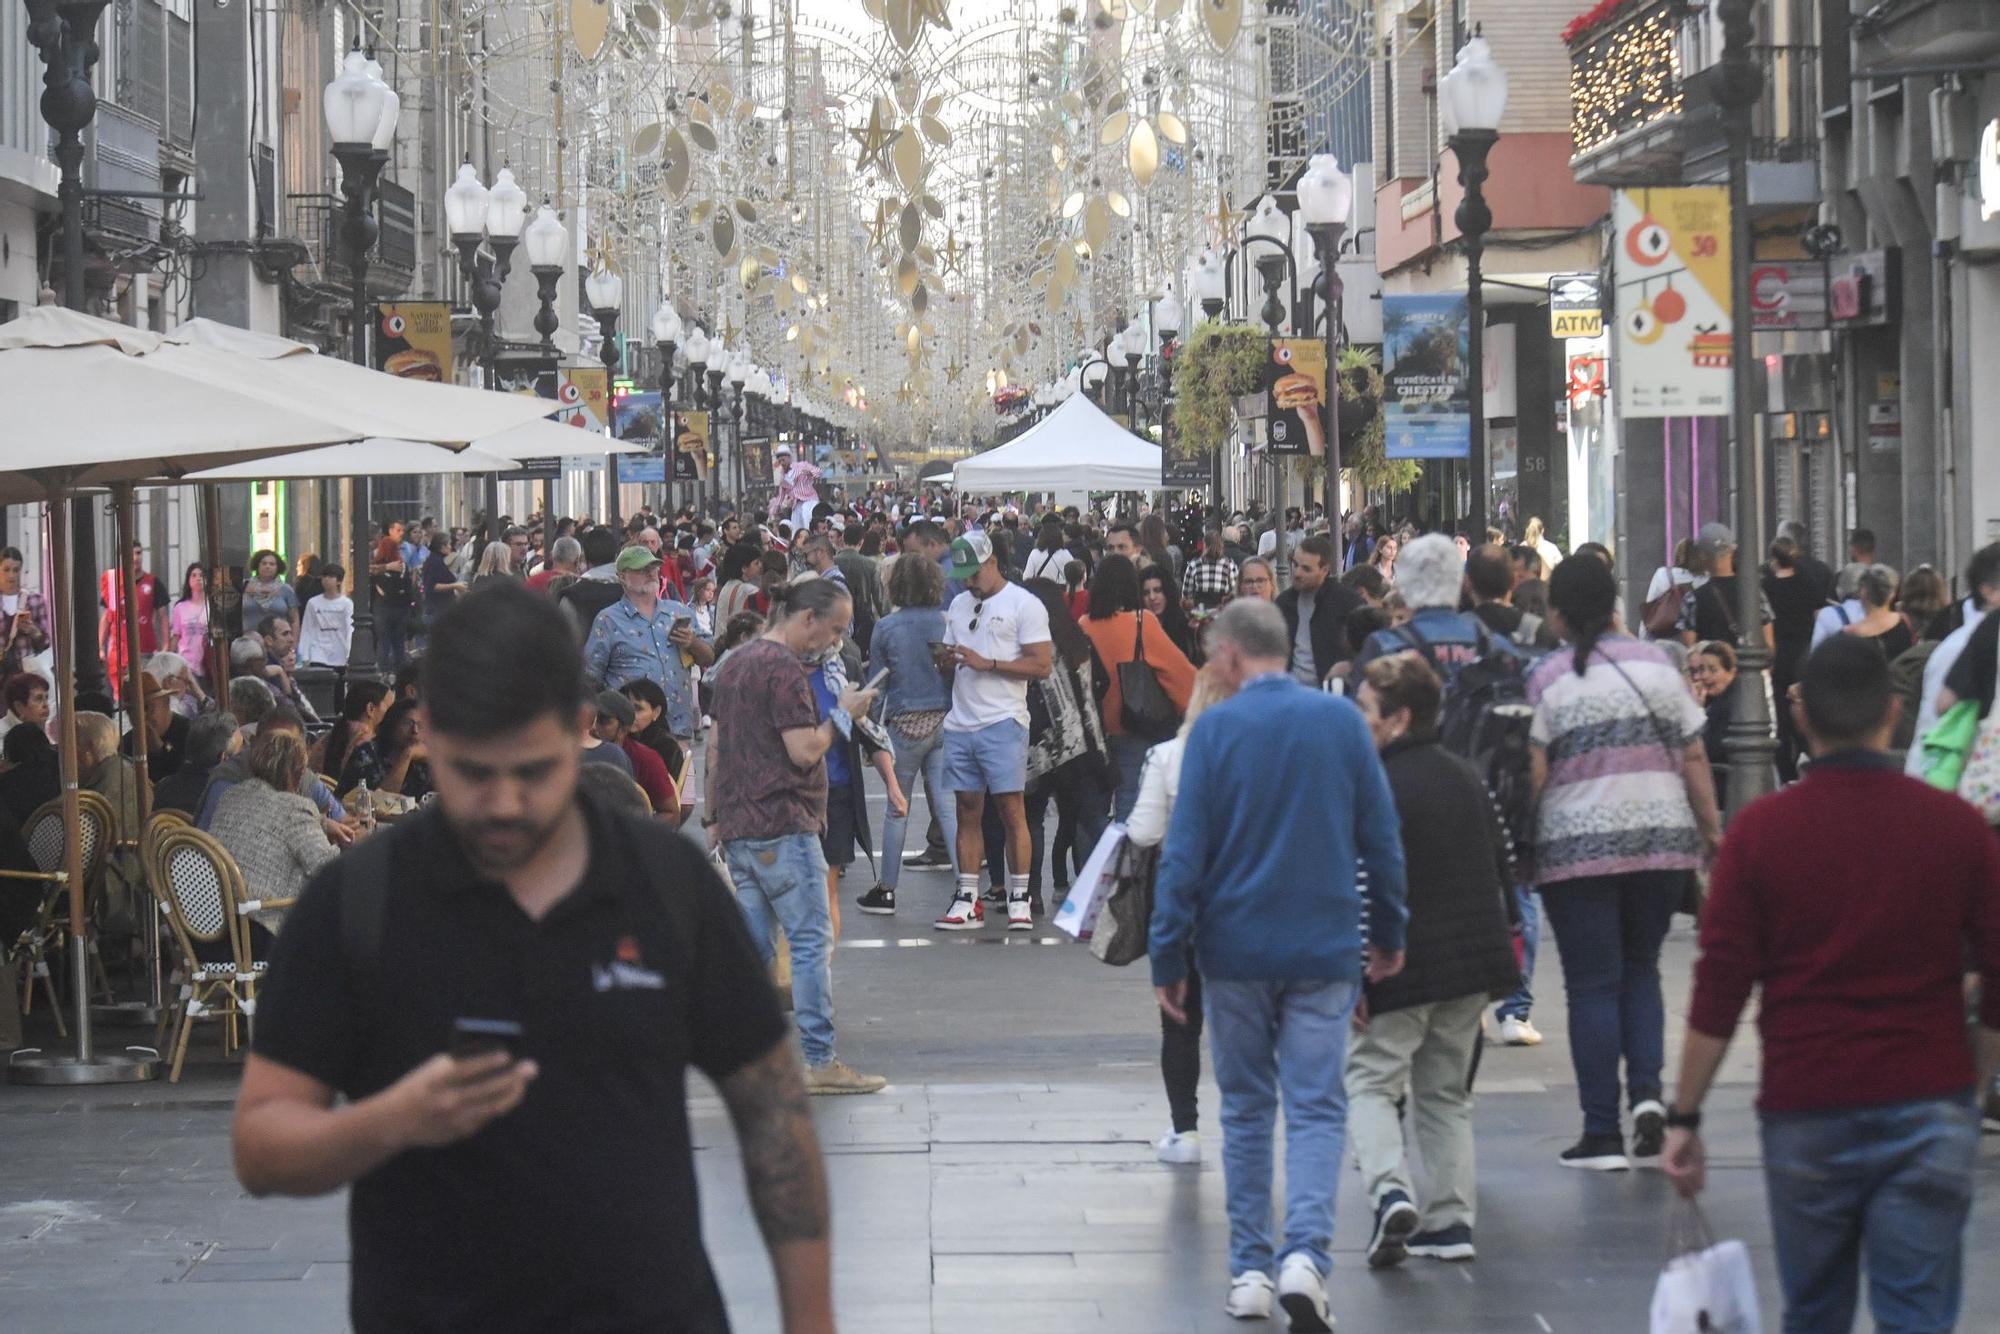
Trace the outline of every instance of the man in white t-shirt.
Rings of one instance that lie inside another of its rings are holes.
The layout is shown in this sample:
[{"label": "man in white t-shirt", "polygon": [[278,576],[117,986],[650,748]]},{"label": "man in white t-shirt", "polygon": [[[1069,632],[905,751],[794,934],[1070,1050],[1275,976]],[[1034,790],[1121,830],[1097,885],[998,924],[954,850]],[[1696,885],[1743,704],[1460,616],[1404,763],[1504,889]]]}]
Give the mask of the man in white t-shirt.
[{"label": "man in white t-shirt", "polygon": [[1008,930],[1032,930],[1027,871],[1032,846],[1023,798],[1029,733],[1028,682],[1050,675],[1053,649],[1047,610],[1038,598],[1003,576],[986,533],[973,531],[951,542],[949,575],[967,585],[948,607],[943,665],[953,673],[952,704],[943,724],[947,782],[957,795],[959,874],[954,901],[935,925],[940,930],[982,929],[985,916],[978,895],[979,866],[984,862],[982,825],[985,803],[990,794],[1007,833]]}]

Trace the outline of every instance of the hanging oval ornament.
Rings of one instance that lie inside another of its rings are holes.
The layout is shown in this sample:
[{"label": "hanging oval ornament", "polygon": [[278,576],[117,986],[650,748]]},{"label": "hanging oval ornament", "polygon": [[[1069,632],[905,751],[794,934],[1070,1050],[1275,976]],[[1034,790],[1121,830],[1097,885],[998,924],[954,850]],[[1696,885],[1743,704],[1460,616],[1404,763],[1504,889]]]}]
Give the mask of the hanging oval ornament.
[{"label": "hanging oval ornament", "polygon": [[1227,52],[1233,45],[1240,33],[1243,19],[1242,0],[1199,0],[1202,21],[1212,43],[1218,51]]},{"label": "hanging oval ornament", "polygon": [[936,197],[927,193],[921,197],[920,201],[925,213],[934,219],[940,221],[944,220],[945,214],[944,207]]},{"label": "hanging oval ornament", "polygon": [[920,122],[924,136],[938,147],[947,148],[951,146],[953,138],[948,127],[935,115],[927,114],[921,117]]},{"label": "hanging oval ornament", "polygon": [[1140,188],[1148,186],[1156,174],[1159,166],[1159,148],[1158,141],[1150,123],[1142,119],[1135,126],[1128,148],[1128,163],[1135,181]]},{"label": "hanging oval ornament", "polygon": [[877,23],[885,22],[885,12],[883,0],[862,0],[864,11],[870,19]]},{"label": "hanging oval ornament", "polygon": [[898,224],[898,239],[902,250],[906,253],[916,250],[921,239],[922,227],[922,214],[915,204],[906,204],[899,215]]},{"label": "hanging oval ornament", "polygon": [[691,182],[691,157],[686,141],[679,129],[670,127],[665,132],[662,142],[662,177],[671,196],[676,199],[685,197]]},{"label": "hanging oval ornament", "polygon": [[610,0],[569,0],[569,27],[575,47],[585,60],[594,60],[602,49],[609,32],[610,18]]},{"label": "hanging oval ornament", "polygon": [[654,154],[661,145],[664,127],[657,122],[644,127],[635,135],[631,144],[631,155],[635,158],[647,158]]},{"label": "hanging oval ornament", "polygon": [[758,216],[752,203],[746,198],[739,198],[734,201],[735,210],[744,223],[756,224]]},{"label": "hanging oval ornament", "polygon": [[660,0],[661,6],[666,18],[669,23],[677,26],[682,23],[687,13],[687,0]]},{"label": "hanging oval ornament", "polygon": [[894,96],[896,103],[906,115],[915,115],[921,89],[914,75],[906,65],[896,71],[891,80],[894,87]]},{"label": "hanging oval ornament", "polygon": [[1121,140],[1130,129],[1131,117],[1129,112],[1120,110],[1108,116],[1101,125],[1099,133],[1099,144],[1107,146]]},{"label": "hanging oval ornament", "polygon": [[1086,197],[1081,191],[1071,194],[1064,202],[1061,212],[1064,219],[1071,219],[1084,209]]},{"label": "hanging oval ornament", "polygon": [[914,258],[906,254],[897,265],[896,280],[898,291],[906,298],[913,293],[919,283],[919,268]]},{"label": "hanging oval ornament", "polygon": [[1084,225],[1085,238],[1093,254],[1103,249],[1111,230],[1111,214],[1107,203],[1100,197],[1091,200],[1085,212]]},{"label": "hanging oval ornament", "polygon": [[810,285],[803,275],[794,272],[790,279],[790,284],[795,292],[801,296],[809,295]]},{"label": "hanging oval ornament", "polygon": [[739,279],[746,288],[752,287],[762,275],[762,267],[755,259],[746,257],[739,266]]},{"label": "hanging oval ornament", "polygon": [[928,294],[927,287],[920,281],[910,298],[911,310],[920,315],[926,311],[928,303]]},{"label": "hanging oval ornament", "polygon": [[1107,202],[1112,212],[1121,218],[1129,218],[1133,209],[1128,197],[1118,191],[1109,191],[1106,196]]},{"label": "hanging oval ornament", "polygon": [[1161,112],[1154,118],[1160,135],[1171,142],[1183,145],[1188,142],[1188,132],[1184,121],[1172,112]]},{"label": "hanging oval ornament", "polygon": [[1073,249],[1066,245],[1059,248],[1054,254],[1051,285],[1055,287],[1067,288],[1076,278],[1077,260]]},{"label": "hanging oval ornament", "polygon": [[661,13],[650,3],[639,3],[632,8],[631,16],[635,24],[651,32],[658,33],[662,26]]},{"label": "hanging oval ornament", "polygon": [[921,138],[906,128],[893,145],[891,155],[897,177],[905,191],[913,194],[921,189],[926,173],[925,155]]},{"label": "hanging oval ornament", "polygon": [[727,260],[734,248],[736,228],[732,215],[727,210],[716,210],[712,230],[712,240],[720,256]]},{"label": "hanging oval ornament", "polygon": [[906,53],[913,49],[921,30],[921,21],[918,15],[916,0],[884,0],[884,22],[893,40],[899,49]]}]

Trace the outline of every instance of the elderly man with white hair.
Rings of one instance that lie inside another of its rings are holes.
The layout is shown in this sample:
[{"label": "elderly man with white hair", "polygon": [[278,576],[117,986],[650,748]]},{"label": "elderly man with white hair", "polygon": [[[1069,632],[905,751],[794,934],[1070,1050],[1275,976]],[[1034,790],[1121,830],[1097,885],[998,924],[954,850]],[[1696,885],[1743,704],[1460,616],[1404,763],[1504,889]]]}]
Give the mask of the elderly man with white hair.
[{"label": "elderly man with white hair", "polygon": [[1491,635],[1474,615],[1458,610],[1464,586],[1464,562],[1453,539],[1439,532],[1417,537],[1402,547],[1395,566],[1395,586],[1413,612],[1406,624],[1376,632],[1363,646],[1354,666],[1357,673],[1376,657],[1406,651],[1422,651],[1448,687],[1458,668],[1485,656],[1492,649],[1515,654],[1518,649],[1503,637]]}]

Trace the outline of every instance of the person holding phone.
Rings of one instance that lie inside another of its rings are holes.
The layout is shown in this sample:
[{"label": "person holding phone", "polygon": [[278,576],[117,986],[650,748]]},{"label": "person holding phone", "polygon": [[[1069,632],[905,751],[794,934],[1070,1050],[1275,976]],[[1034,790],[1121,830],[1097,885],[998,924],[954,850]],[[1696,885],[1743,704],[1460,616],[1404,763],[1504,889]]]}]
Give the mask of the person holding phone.
[{"label": "person holding phone", "polygon": [[361,1334],[404,1330],[727,1329],[727,1314],[702,1240],[685,1084],[692,1065],[718,1086],[739,1135],[751,1204],[773,1261],[785,1334],[833,1332],[826,1182],[795,1047],[737,905],[699,850],[655,822],[620,814],[577,789],[579,738],[591,722],[577,644],[561,610],[511,581],[468,593],[434,624],[423,663],[423,722],[438,798],[315,875],[284,924],[264,984],[232,1133],[237,1176],[252,1194],[320,1195],[350,1185],[350,1325]]},{"label": "person holding phone", "polygon": [[698,715],[693,667],[709,668],[714,662],[712,642],[695,631],[690,606],[658,596],[661,558],[643,545],[627,545],[616,557],[615,570],[624,597],[596,614],[585,643],[585,671],[593,690],[619,690],[629,681],[646,678],[658,684],[667,698],[667,730],[685,746],[693,741]]}]

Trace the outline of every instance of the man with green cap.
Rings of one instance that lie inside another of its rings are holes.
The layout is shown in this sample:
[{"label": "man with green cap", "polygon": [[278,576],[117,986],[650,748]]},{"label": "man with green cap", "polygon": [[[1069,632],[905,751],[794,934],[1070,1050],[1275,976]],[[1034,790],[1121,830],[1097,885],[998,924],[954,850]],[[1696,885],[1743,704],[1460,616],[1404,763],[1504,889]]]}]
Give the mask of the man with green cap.
[{"label": "man with green cap", "polygon": [[949,575],[966,583],[949,607],[940,667],[952,677],[952,703],[943,725],[948,786],[955,791],[958,819],[958,883],[952,904],[935,925],[938,930],[978,930],[985,924],[978,896],[978,869],[984,861],[982,813],[990,795],[1007,834],[1008,930],[1032,930],[1027,871],[1032,843],[1023,799],[1029,730],[1028,685],[1052,671],[1053,647],[1048,614],[1040,599],[1007,579],[1000,569],[989,536],[975,528],[950,543]]},{"label": "man with green cap", "polygon": [[698,705],[690,668],[710,665],[715,659],[710,641],[694,629],[693,609],[683,603],[659,597],[661,557],[640,545],[629,545],[620,552],[614,566],[624,597],[597,614],[586,641],[584,670],[593,690],[619,690],[627,683],[644,677],[659,685],[667,700],[666,717],[668,731],[685,746],[690,743],[695,731]]}]

